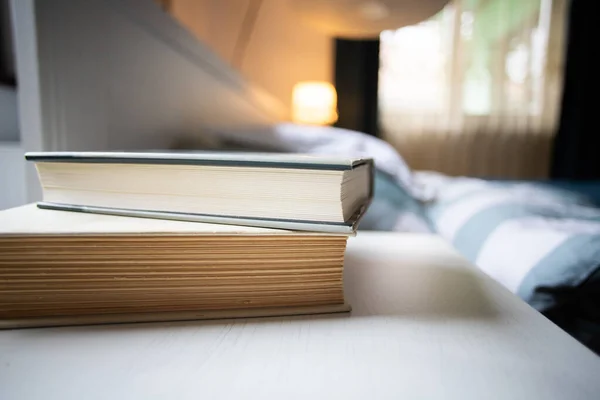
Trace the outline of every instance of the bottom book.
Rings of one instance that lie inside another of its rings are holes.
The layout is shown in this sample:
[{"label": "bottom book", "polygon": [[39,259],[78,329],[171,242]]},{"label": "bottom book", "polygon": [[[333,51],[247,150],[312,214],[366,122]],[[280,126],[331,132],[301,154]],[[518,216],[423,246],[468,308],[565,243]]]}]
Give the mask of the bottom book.
[{"label": "bottom book", "polygon": [[347,236],[341,235],[234,226],[77,213],[39,209],[33,204],[0,212],[0,328],[229,318],[242,317],[259,317],[344,312],[351,310],[343,298],[343,265]]}]

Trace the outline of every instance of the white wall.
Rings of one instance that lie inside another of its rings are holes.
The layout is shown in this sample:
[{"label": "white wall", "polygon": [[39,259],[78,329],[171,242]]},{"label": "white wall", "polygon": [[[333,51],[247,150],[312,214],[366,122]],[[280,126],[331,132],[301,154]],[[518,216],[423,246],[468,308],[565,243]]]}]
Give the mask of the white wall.
[{"label": "white wall", "polygon": [[0,85],[0,141],[19,141],[18,115],[17,106],[17,96],[15,88]]},{"label": "white wall", "polygon": [[19,143],[15,142],[0,142],[0,210],[17,206],[27,203],[26,180],[26,169],[23,149]]},{"label": "white wall", "polygon": [[[19,82],[19,104],[23,147],[26,151],[144,149],[170,148],[183,139],[196,139],[208,131],[263,126],[287,118],[285,110],[276,100],[250,84],[177,23],[154,2],[146,0],[12,0],[16,36],[17,78]],[[29,200],[36,200],[41,196],[34,171],[30,168],[28,172]]]},{"label": "white wall", "polygon": [[[243,75],[273,95],[290,109],[292,86],[299,81],[312,80],[333,81],[333,39],[306,24],[290,9],[288,1],[278,0],[263,0],[241,65],[234,65]],[[247,8],[252,0],[172,0],[170,3],[173,16],[218,54],[224,60],[231,62]]]}]

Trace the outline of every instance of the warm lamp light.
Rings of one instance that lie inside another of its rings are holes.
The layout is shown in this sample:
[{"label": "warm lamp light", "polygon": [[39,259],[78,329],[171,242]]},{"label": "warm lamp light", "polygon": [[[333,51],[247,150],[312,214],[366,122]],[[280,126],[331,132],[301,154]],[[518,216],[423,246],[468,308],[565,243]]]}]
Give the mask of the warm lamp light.
[{"label": "warm lamp light", "polygon": [[345,38],[376,38],[383,30],[393,30],[418,23],[427,19],[439,12],[449,0],[300,0],[288,0],[289,5],[304,19],[313,26],[331,36]]},{"label": "warm lamp light", "polygon": [[292,113],[293,121],[297,123],[319,125],[326,125],[334,123],[338,119],[337,108],[337,96],[335,88],[332,84],[325,82],[301,82],[294,85],[292,100]]}]

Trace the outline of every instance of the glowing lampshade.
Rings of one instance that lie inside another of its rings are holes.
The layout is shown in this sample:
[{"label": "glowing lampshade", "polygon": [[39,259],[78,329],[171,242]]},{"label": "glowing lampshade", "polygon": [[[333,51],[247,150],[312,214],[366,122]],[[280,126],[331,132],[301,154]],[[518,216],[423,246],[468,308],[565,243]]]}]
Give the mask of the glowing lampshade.
[{"label": "glowing lampshade", "polygon": [[326,82],[300,82],[294,86],[292,98],[292,115],[293,121],[297,123],[319,125],[325,125],[333,123],[337,120],[338,116],[337,111],[337,95],[333,85]]}]

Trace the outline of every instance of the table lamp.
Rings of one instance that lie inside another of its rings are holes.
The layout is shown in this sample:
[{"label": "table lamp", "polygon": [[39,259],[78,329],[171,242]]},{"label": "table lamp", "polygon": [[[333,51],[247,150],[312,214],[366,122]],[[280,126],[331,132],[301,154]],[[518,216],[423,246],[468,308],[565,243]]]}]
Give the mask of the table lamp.
[{"label": "table lamp", "polygon": [[295,123],[315,125],[328,125],[336,122],[338,117],[337,110],[337,96],[335,88],[331,83],[316,81],[310,81],[306,82],[300,82],[295,85],[293,89],[292,100],[292,118]]}]

